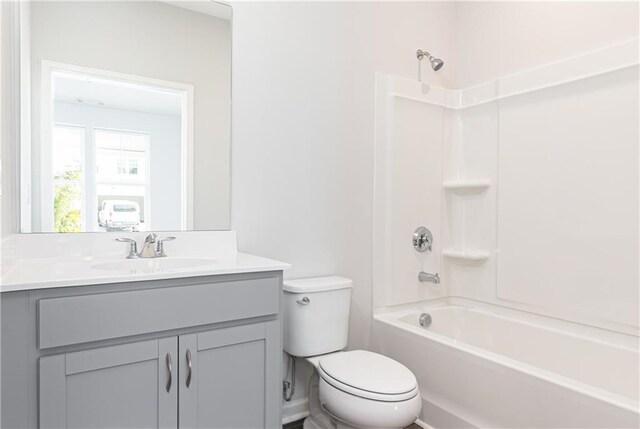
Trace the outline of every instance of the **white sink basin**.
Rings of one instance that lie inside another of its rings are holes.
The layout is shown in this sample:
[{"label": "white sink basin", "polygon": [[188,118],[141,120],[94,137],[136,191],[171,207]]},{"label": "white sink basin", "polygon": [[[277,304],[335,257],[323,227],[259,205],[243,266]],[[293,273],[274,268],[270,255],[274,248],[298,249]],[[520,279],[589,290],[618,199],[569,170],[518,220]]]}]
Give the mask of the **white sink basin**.
[{"label": "white sink basin", "polygon": [[193,268],[205,268],[216,263],[216,259],[202,258],[181,258],[163,257],[161,258],[151,258],[129,259],[124,259],[120,261],[114,261],[94,264],[90,267],[97,270],[103,270],[116,272],[137,273],[150,273],[157,272],[181,270]]}]

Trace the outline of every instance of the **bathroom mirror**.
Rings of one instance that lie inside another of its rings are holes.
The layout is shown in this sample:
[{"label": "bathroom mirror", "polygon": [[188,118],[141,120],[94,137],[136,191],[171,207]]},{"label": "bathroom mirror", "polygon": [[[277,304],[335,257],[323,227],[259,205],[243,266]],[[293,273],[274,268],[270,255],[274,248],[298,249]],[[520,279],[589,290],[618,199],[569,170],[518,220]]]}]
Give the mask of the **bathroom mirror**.
[{"label": "bathroom mirror", "polygon": [[20,2],[21,126],[21,232],[65,232],[215,230],[229,229],[229,177],[231,94],[231,6],[215,2],[99,1],[40,1]]}]

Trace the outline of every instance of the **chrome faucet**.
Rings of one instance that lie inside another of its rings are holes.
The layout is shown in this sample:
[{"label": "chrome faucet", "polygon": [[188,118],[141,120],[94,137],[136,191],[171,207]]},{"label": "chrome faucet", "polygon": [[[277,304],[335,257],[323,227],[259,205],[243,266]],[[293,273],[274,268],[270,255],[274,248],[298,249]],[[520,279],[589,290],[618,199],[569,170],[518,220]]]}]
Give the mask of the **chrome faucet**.
[{"label": "chrome faucet", "polygon": [[[433,234],[426,227],[422,226],[413,231],[412,242],[415,249],[419,252],[431,252],[433,248]],[[440,284],[440,278],[438,273],[433,274],[422,271],[417,275],[420,282],[429,282],[435,284]],[[419,55],[423,51],[418,51]],[[421,60],[421,56],[417,57]]]},{"label": "chrome faucet", "polygon": [[164,242],[177,239],[174,237],[166,237],[159,239],[156,233],[150,233],[145,239],[142,251],[138,253],[137,248],[137,243],[135,240],[127,238],[117,238],[116,241],[130,243],[131,247],[127,259],[148,258],[166,257],[167,256],[164,250]]},{"label": "chrome faucet", "polygon": [[440,284],[440,277],[439,277],[438,273],[433,274],[431,273],[427,273],[423,271],[421,271],[418,276],[419,281],[422,282],[430,282],[436,284]]},{"label": "chrome faucet", "polygon": [[157,238],[157,234],[151,233],[145,238],[142,250],[139,255],[142,258],[152,258],[157,256],[156,244]]}]

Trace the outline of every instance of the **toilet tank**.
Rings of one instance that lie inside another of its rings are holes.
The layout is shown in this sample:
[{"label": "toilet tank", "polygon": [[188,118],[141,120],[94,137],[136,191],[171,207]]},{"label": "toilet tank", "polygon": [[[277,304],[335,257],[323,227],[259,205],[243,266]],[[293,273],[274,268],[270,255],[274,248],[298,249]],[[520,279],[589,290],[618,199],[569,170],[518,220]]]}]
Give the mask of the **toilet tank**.
[{"label": "toilet tank", "polygon": [[284,331],[284,349],[289,355],[301,357],[314,356],[344,349],[347,345],[348,336],[351,290],[353,284],[352,280],[341,277],[321,277],[283,281],[284,295],[283,301]]}]

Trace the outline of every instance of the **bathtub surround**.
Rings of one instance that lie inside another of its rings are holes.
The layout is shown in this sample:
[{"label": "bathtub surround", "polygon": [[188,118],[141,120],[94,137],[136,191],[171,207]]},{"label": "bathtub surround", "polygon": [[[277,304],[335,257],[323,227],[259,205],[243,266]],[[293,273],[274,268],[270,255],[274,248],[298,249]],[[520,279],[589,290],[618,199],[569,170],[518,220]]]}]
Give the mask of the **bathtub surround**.
[{"label": "bathtub surround", "polygon": [[[633,262],[638,252],[638,200],[628,196],[628,189],[616,185],[638,183],[638,84],[637,80],[639,43],[637,39],[463,90],[448,90],[434,86],[423,96],[416,81],[379,75],[377,116],[376,181],[374,307],[405,303],[444,293],[505,305],[632,334],[638,333],[638,273]],[[434,233],[434,253],[423,256],[404,244],[410,240],[411,225],[427,225]],[[420,287],[416,272],[424,269],[438,271],[442,263],[444,289]],[[582,231],[597,230],[605,224],[613,239],[602,239],[593,247],[585,246]],[[413,192],[402,192],[413,185],[429,198],[415,201]],[[419,169],[420,159],[429,159],[430,169]],[[617,285],[615,297],[609,297],[612,283]],[[389,285],[405,284],[404,289]]]},{"label": "bathtub surround", "polygon": [[[639,39],[635,39],[457,91],[431,86],[427,94],[417,81],[378,74],[376,97],[376,162],[374,224],[374,349],[403,363],[416,372],[423,394],[423,420],[435,427],[636,427],[640,422],[638,403],[638,196]],[[422,224],[433,230],[435,254],[416,253],[409,244],[413,229]],[[436,297],[470,297],[448,310],[423,306]],[[442,286],[419,283],[418,271],[441,269]],[[433,323],[428,329],[419,328],[420,309],[430,314]],[[496,399],[509,392],[508,406]],[[400,315],[390,307],[410,308]],[[483,314],[484,303],[497,305]]]}]

